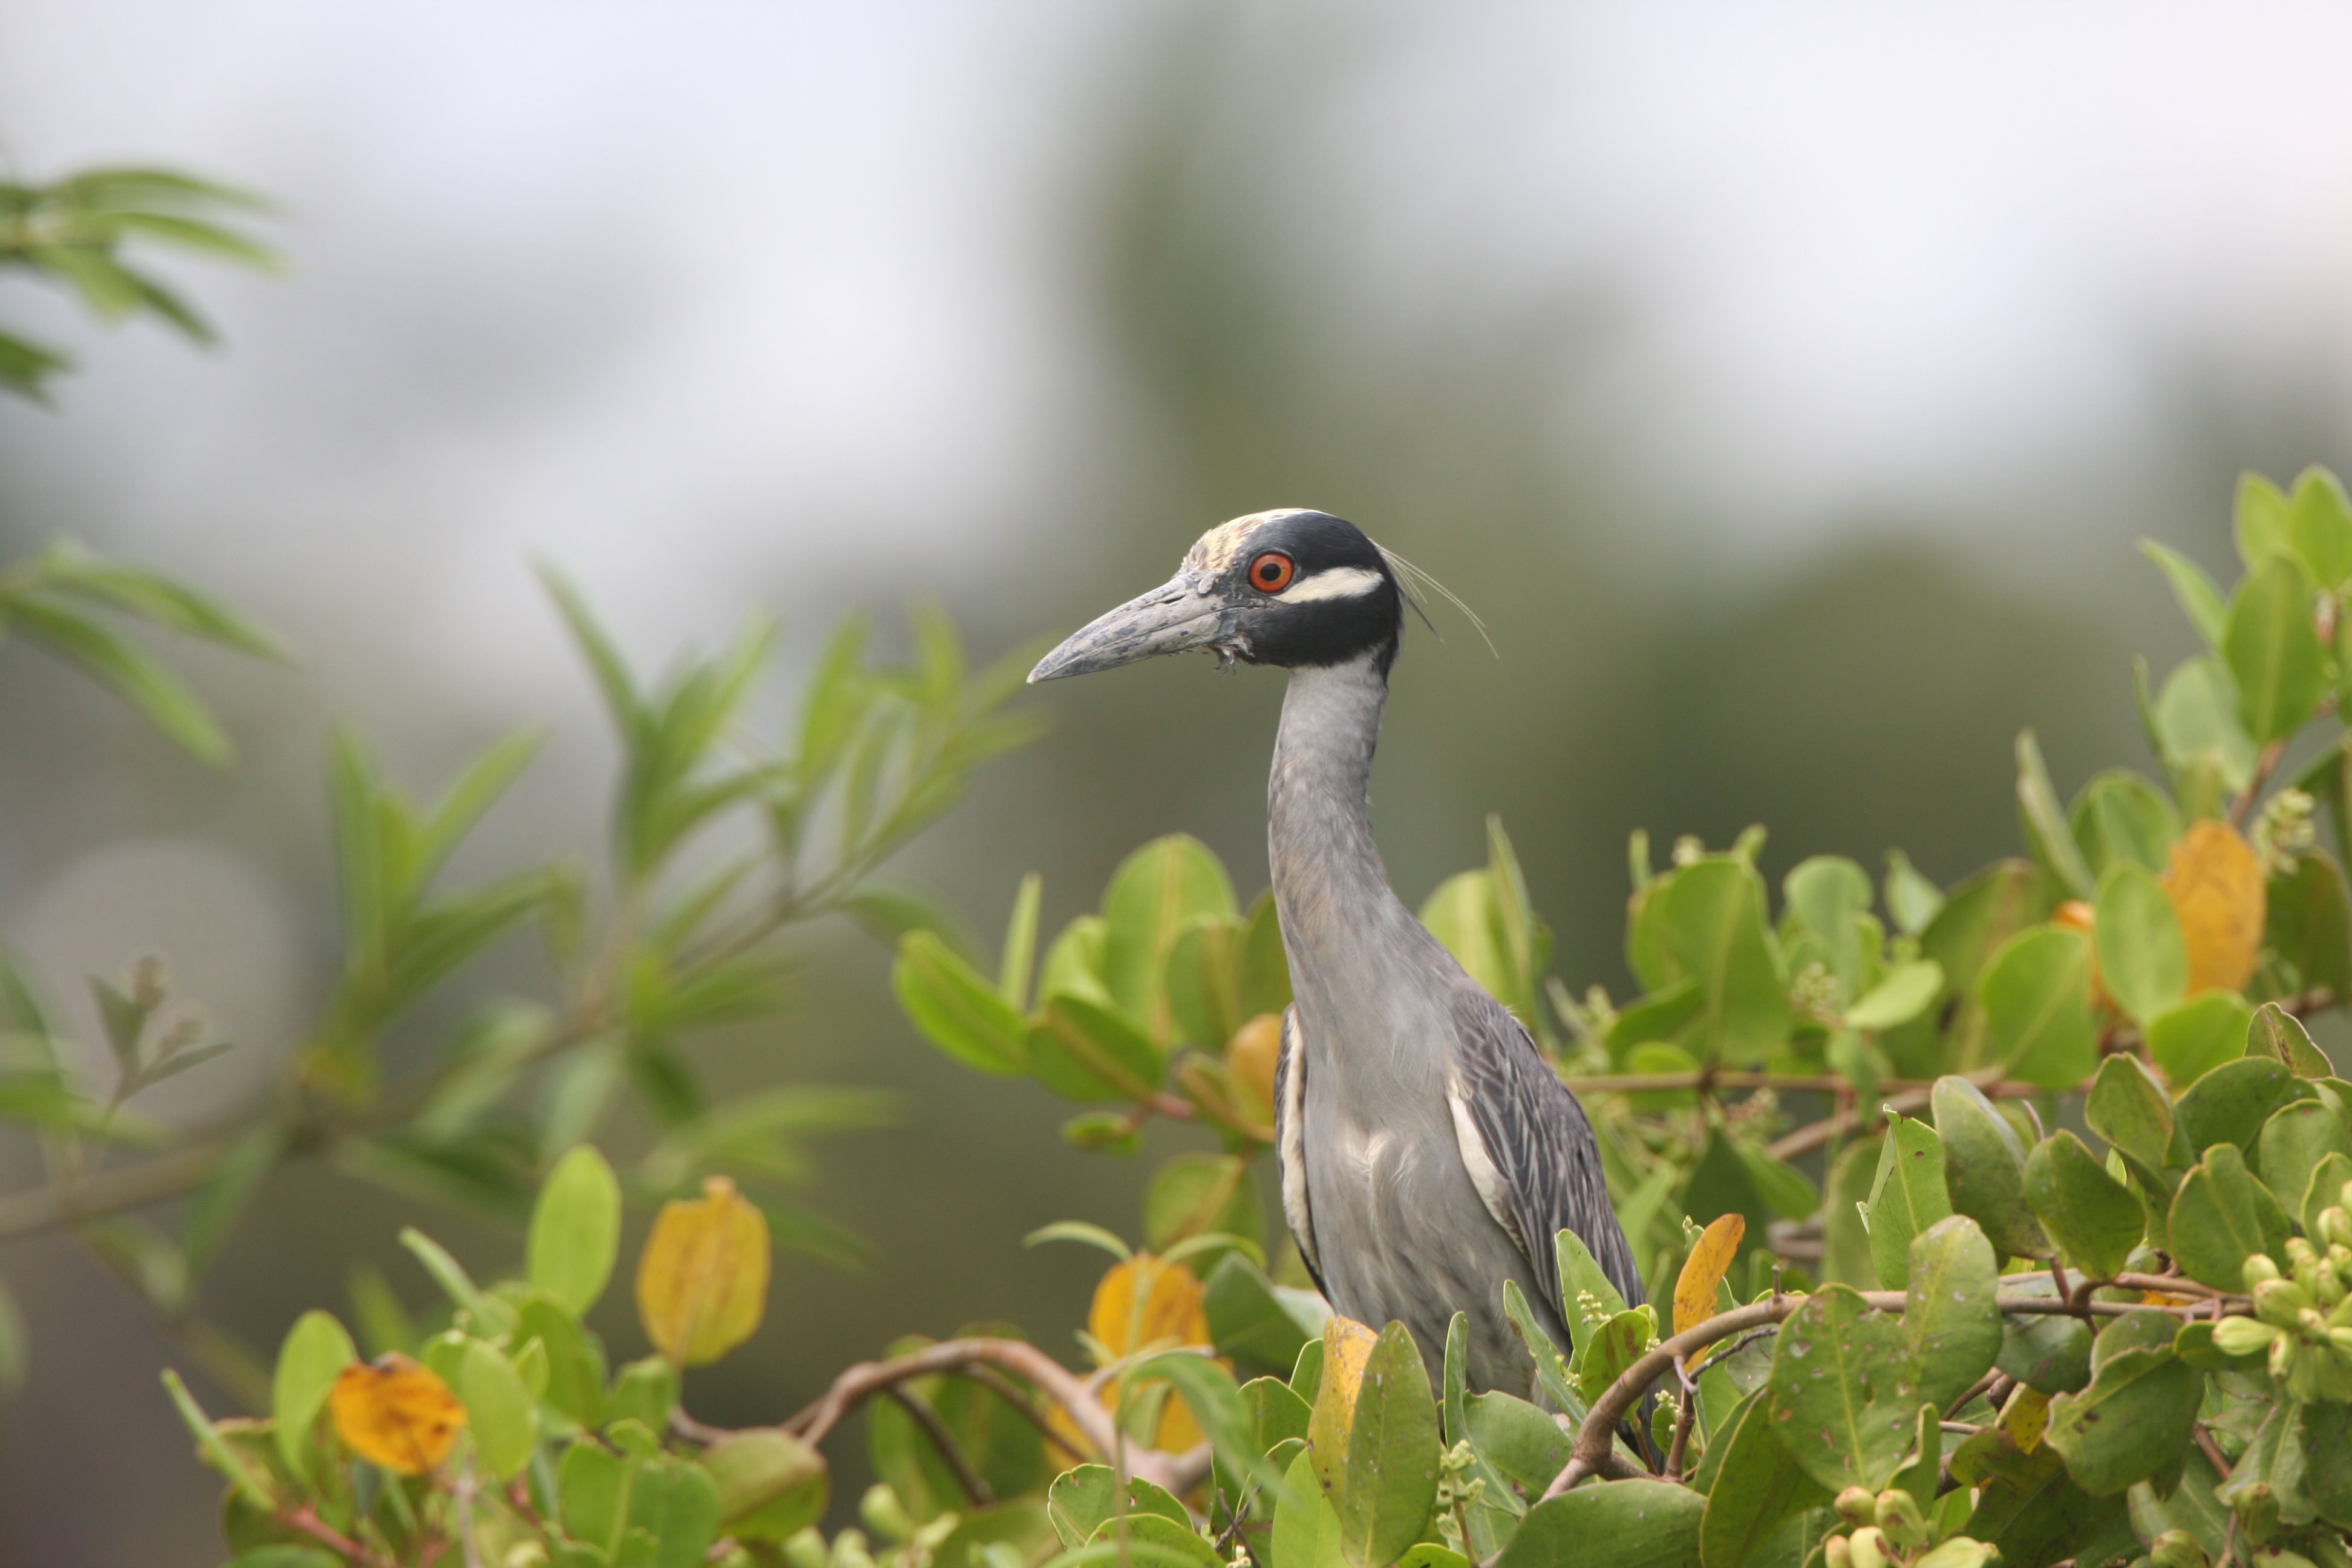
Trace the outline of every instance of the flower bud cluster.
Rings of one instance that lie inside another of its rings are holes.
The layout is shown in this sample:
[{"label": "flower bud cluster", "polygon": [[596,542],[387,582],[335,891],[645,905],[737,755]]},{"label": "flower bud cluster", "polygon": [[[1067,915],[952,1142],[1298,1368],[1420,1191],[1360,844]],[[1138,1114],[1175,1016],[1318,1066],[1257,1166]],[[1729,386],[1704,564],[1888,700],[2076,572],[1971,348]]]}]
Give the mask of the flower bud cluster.
[{"label": "flower bud cluster", "polygon": [[2247,1258],[2243,1277],[2255,1310],[2252,1318],[2226,1318],[2213,1327],[2214,1344],[2226,1353],[2242,1356],[2266,1353],[2271,1373],[2294,1398],[2352,1402],[2352,1216],[2344,1206],[2332,1206],[2318,1216],[2315,1227],[2326,1251],[2299,1237],[2286,1242],[2287,1269],[2263,1253]]}]

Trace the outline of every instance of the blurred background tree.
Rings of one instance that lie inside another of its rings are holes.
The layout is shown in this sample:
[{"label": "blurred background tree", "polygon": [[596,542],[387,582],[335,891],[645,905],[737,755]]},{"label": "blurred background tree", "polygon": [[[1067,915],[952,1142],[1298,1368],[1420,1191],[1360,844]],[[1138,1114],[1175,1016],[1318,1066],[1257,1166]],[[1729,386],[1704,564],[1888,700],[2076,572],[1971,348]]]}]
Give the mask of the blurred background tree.
[{"label": "blurred background tree", "polygon": [[[320,759],[330,713],[352,718],[401,779],[440,781],[521,717],[555,721],[541,760],[449,870],[473,883],[598,839],[614,744],[529,564],[541,552],[570,565],[636,665],[781,604],[787,668],[812,663],[834,608],[934,591],[984,650],[1067,627],[1166,569],[1208,521],[1272,504],[1316,504],[1354,518],[1466,596],[1494,628],[1502,661],[1453,627],[1406,650],[1375,795],[1386,851],[1409,900],[1482,856],[1485,812],[1505,815],[1569,976],[1616,973],[1627,829],[1725,841],[1765,819],[1769,879],[1802,853],[1906,847],[1941,881],[2009,848],[2010,737],[2035,725],[2062,779],[2142,754],[2126,699],[2133,651],[2165,668],[2189,647],[2158,583],[2121,548],[2145,531],[2219,567],[2231,475],[2345,462],[2340,236],[2305,193],[2340,178],[2346,129],[2319,78],[2338,23],[2282,13],[2050,32],[2025,12],[1863,28],[1832,7],[1757,24],[1601,7],[1554,22],[1381,13],[1024,10],[893,20],[392,9],[316,16],[122,4],[22,9],[0,23],[0,93],[12,149],[47,170],[157,150],[280,195],[288,279],[205,285],[233,353],[201,363],[141,329],[94,338],[48,293],[8,284],[8,329],[78,358],[58,413],[0,407],[0,525],[12,560],[65,531],[200,580],[304,650],[300,673],[187,655],[244,759],[216,774],[36,659],[0,659],[0,931],[61,981],[160,950],[259,1068],[290,1048],[341,964]],[[1147,1164],[1089,1161],[1053,1141],[1061,1109],[937,1060],[889,1003],[881,951],[843,931],[796,974],[790,1024],[730,1030],[706,1058],[719,1092],[789,1076],[898,1090],[903,1124],[832,1149],[808,1198],[877,1246],[865,1273],[787,1265],[767,1327],[695,1405],[718,1422],[791,1408],[888,1335],[1003,1316],[1062,1344],[1095,1271],[1077,1251],[1024,1256],[1019,1237],[1057,1216],[1129,1225]],[[1051,734],[983,779],[957,826],[903,868],[989,933],[1017,876],[1041,867],[1048,929],[1094,904],[1119,856],[1151,836],[1189,830],[1260,887],[1263,781],[1278,684],[1171,667],[1054,695]],[[0,1554],[61,1563],[210,1561],[212,1490],[152,1382],[171,1350],[115,1286],[52,1242],[0,1258],[32,1317],[77,1324],[0,1417]],[[217,1322],[268,1344],[303,1304],[340,1300],[351,1237],[407,1290],[425,1287],[390,1238],[424,1209],[331,1176],[266,1186],[204,1294]],[[201,1121],[241,1081],[241,1051],[157,1090],[156,1116]],[[460,1257],[506,1257],[510,1237],[435,1216]],[[521,984],[537,961],[520,949],[483,973],[484,988]],[[137,1495],[140,1510],[63,1510],[55,1499]]]}]

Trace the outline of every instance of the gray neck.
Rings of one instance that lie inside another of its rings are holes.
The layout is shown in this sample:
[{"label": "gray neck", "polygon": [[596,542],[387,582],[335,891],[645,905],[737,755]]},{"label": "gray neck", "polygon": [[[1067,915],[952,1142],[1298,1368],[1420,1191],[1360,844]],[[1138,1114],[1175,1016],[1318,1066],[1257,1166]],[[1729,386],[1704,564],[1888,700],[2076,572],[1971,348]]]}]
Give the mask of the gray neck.
[{"label": "gray neck", "polygon": [[1307,987],[1321,977],[1373,980],[1378,970],[1376,932],[1397,930],[1399,919],[1418,933],[1420,927],[1390,889],[1372,836],[1369,814],[1369,778],[1387,692],[1385,678],[1370,654],[1342,665],[1296,668],[1286,692],[1269,784],[1269,849],[1272,881],[1296,987]]}]

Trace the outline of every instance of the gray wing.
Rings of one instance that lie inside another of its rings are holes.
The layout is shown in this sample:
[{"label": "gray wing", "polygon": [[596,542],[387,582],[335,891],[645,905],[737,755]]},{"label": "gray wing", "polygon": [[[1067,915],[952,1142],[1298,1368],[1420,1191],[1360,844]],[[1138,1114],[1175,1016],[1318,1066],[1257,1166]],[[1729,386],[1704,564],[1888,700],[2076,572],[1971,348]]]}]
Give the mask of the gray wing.
[{"label": "gray wing", "polygon": [[1276,1153],[1283,1214],[1307,1270],[1318,1291],[1326,1295],[1313,1230],[1304,1150],[1304,1082],[1306,1061],[1295,1003],[1284,1011],[1275,1082]]},{"label": "gray wing", "polygon": [[1472,991],[1457,1007],[1452,1108],[1465,1163],[1488,1209],[1526,1255],[1554,1310],[1567,1318],[1559,1289],[1553,1238],[1561,1228],[1575,1232],[1629,1305],[1644,1300],[1642,1279],[1610,1199],[1592,1128],[1579,1100],[1538,1054],[1522,1024],[1483,991]]}]

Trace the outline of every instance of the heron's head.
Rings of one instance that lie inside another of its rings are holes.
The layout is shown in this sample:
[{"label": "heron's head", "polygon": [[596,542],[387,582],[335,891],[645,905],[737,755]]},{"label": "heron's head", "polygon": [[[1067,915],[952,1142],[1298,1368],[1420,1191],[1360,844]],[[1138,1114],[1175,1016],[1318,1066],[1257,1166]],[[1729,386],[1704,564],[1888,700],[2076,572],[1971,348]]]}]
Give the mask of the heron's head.
[{"label": "heron's head", "polygon": [[1228,665],[1236,660],[1288,668],[1339,664],[1371,652],[1384,673],[1401,637],[1404,596],[1385,552],[1353,524],[1318,510],[1286,509],[1245,516],[1213,529],[1196,542],[1171,580],[1087,624],[1047,655],[1028,676],[1037,681],[1097,671],[1157,655],[1207,647]]}]

